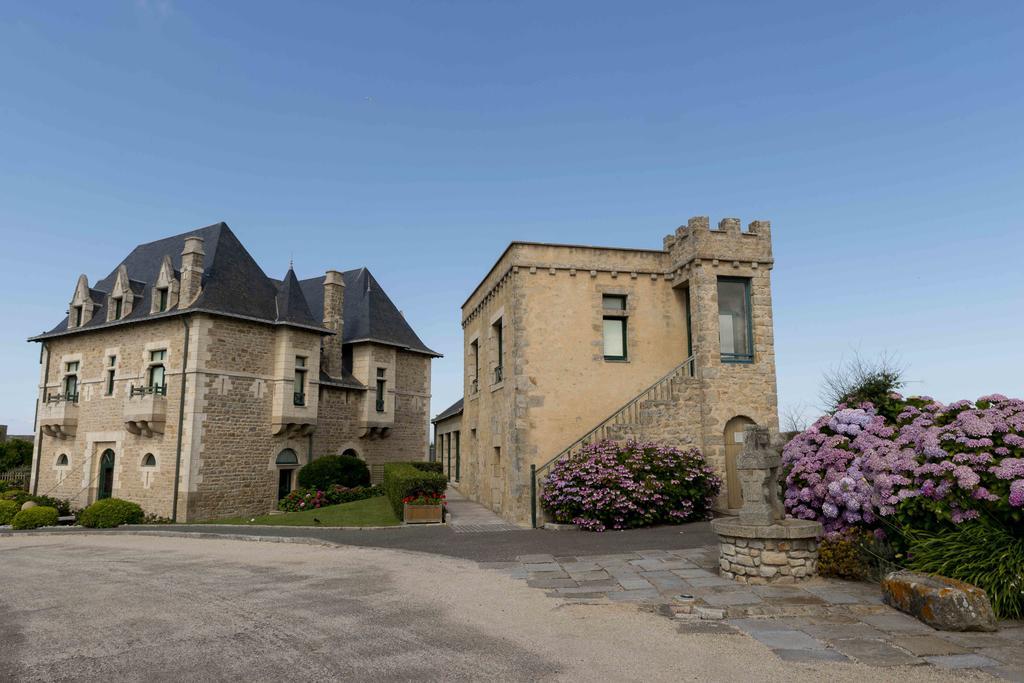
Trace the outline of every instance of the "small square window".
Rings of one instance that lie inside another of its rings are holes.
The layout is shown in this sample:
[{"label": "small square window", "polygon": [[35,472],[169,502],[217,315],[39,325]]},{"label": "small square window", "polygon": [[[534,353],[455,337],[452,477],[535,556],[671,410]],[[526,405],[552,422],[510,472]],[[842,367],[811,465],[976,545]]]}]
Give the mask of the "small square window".
[{"label": "small square window", "polygon": [[622,311],[626,310],[626,301],[627,297],[624,295],[617,295],[605,294],[602,298],[602,304],[604,309],[609,310],[617,310]]}]

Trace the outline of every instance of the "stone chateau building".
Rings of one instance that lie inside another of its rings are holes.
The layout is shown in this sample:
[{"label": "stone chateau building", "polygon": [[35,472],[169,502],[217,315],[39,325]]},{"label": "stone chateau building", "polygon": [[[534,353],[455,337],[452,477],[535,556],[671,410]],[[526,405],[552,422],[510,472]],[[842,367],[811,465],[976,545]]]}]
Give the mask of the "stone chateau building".
[{"label": "stone chateau building", "polygon": [[378,478],[384,461],[427,459],[431,360],[439,355],[424,345],[368,270],[329,271],[323,276],[300,281],[290,268],[282,281],[267,277],[226,224],[220,223],[136,247],[108,276],[91,286],[84,274],[78,278],[65,319],[53,329],[30,340],[41,343],[41,376],[37,414],[38,435],[30,488],[36,493],[71,499],[79,507],[110,495],[138,502],[146,512],[188,521],[266,512],[295,485],[295,471],[316,456],[347,453],[364,459]]},{"label": "stone chateau building", "polygon": [[633,249],[512,242],[462,306],[464,337],[464,398],[435,419],[435,450],[461,492],[520,524],[543,522],[534,486],[540,487],[552,461],[594,440],[632,438],[699,447],[727,482],[718,505],[724,511],[743,505],[735,467],[746,426],[756,424],[777,432],[778,422],[770,279],[773,262],[769,222],[755,220],[744,232],[738,219],[726,218],[713,230],[706,217],[696,217],[664,239],[663,250]]}]

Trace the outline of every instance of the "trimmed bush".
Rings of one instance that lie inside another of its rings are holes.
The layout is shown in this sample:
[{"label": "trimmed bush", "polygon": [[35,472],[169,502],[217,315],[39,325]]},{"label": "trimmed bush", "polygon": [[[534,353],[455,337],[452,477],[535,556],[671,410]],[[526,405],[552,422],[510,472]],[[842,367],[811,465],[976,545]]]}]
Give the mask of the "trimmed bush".
[{"label": "trimmed bush", "polygon": [[383,495],[383,490],[378,486],[368,487],[348,488],[340,486],[333,486],[325,491],[310,489],[297,489],[291,492],[280,501],[278,507],[281,511],[294,512],[315,509],[327,506],[353,502]]},{"label": "trimmed bush", "polygon": [[7,500],[0,500],[0,525],[5,525],[10,524],[12,519],[20,511],[20,506],[13,501]]},{"label": "trimmed bush", "polygon": [[541,501],[558,523],[570,523],[587,530],[623,529],[660,524],[675,524],[707,518],[721,486],[721,480],[696,449],[681,450],[653,443],[627,442],[624,446],[612,441],[602,441],[585,447],[575,454],[557,462],[543,484]]},{"label": "trimmed bush", "polygon": [[15,515],[11,521],[11,525],[13,529],[20,530],[33,529],[45,526],[56,526],[58,523],[58,513],[56,509],[52,507],[42,506],[37,506],[29,509],[20,511]]},{"label": "trimmed bush", "polygon": [[349,488],[370,485],[370,474],[369,469],[365,462],[356,457],[336,455],[319,457],[299,470],[297,480],[299,487],[308,489],[321,490],[326,490],[335,485]]},{"label": "trimmed bush", "polygon": [[441,497],[447,488],[447,477],[439,471],[427,471],[419,465],[431,465],[435,463],[386,463],[384,467],[383,489],[397,516],[402,519],[404,508],[403,500],[411,496]]},{"label": "trimmed bush", "polygon": [[124,524],[142,524],[145,518],[142,508],[138,504],[120,499],[108,498],[96,502],[84,509],[78,519],[80,525],[91,528],[112,528]]}]

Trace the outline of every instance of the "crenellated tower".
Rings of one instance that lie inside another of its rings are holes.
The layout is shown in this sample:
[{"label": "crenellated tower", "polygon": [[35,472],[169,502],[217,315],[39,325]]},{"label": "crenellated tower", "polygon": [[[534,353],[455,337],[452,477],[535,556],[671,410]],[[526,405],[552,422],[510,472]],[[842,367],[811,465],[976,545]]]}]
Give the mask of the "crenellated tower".
[{"label": "crenellated tower", "polygon": [[669,252],[674,286],[681,289],[686,310],[688,346],[694,361],[694,380],[699,387],[700,421],[699,443],[709,461],[725,476],[727,493],[719,503],[722,508],[737,509],[742,505],[735,463],[741,451],[746,428],[752,424],[778,431],[777,397],[770,274],[773,264],[770,221],[752,221],[744,232],[738,218],[723,218],[713,230],[707,217],[693,217],[664,240],[665,251]]}]

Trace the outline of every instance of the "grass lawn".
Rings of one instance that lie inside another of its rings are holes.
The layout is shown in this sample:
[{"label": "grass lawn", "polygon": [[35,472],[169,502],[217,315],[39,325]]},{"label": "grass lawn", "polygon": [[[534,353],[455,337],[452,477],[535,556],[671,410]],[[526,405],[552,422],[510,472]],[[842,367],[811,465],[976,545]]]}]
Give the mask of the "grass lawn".
[{"label": "grass lawn", "polygon": [[[238,517],[205,522],[212,524],[307,526],[338,527],[345,526],[390,526],[400,524],[400,520],[396,517],[386,496],[378,496],[373,498],[305,511],[252,517]],[[319,525],[313,518],[321,520]]]}]

